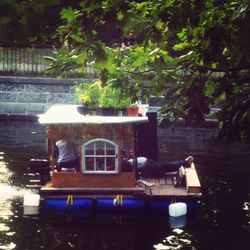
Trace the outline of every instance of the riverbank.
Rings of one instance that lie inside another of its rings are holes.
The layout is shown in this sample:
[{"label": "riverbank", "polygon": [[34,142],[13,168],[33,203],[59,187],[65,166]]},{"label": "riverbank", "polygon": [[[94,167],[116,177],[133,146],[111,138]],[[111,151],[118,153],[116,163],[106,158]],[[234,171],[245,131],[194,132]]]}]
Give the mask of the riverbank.
[{"label": "riverbank", "polygon": [[90,79],[71,78],[65,79],[61,79],[45,77],[22,77],[4,76],[0,76],[0,114],[12,114],[15,116],[20,114],[29,116],[39,114],[44,112],[51,106],[55,104],[76,104],[77,100],[75,94],[75,85],[80,82],[86,82]]}]

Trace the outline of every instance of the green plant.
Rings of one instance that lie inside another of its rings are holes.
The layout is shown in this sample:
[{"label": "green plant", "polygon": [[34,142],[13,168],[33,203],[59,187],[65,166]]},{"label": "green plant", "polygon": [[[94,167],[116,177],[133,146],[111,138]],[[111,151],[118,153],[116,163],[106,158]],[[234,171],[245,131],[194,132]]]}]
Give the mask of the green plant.
[{"label": "green plant", "polygon": [[100,98],[100,106],[106,108],[115,108],[120,109],[130,107],[132,104],[133,106],[132,99],[129,95],[124,94],[120,88],[114,87],[109,83],[109,84],[104,87]]},{"label": "green plant", "polygon": [[104,108],[116,108],[118,104],[119,100],[119,90],[117,89],[112,88],[110,85],[104,86],[102,94],[100,98],[100,106]]},{"label": "green plant", "polygon": [[87,105],[95,108],[99,106],[101,96],[103,89],[102,84],[100,80],[97,80],[97,81],[90,83],[81,83],[80,85],[76,86],[75,92],[78,99],[83,105]]},{"label": "green plant", "polygon": [[88,90],[85,85],[87,84],[85,83],[81,83],[81,84],[76,86],[75,91],[77,98],[80,103],[84,105],[87,105],[90,101]]}]

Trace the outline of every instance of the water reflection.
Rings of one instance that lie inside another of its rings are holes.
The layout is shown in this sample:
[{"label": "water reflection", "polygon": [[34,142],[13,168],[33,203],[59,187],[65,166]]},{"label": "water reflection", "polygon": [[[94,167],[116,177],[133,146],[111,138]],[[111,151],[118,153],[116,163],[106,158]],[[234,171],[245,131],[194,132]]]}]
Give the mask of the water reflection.
[{"label": "water reflection", "polygon": [[[22,216],[20,208],[20,204],[22,203],[22,198],[25,193],[30,193],[31,191],[24,188],[25,184],[24,179],[25,179],[23,170],[26,162],[26,148],[28,148],[31,141],[29,141],[30,135],[29,127],[32,127],[25,123],[21,123],[20,127],[17,122],[0,122],[0,205],[0,249],[22,249],[18,247],[17,241],[19,233],[22,227],[18,228],[19,221]],[[32,152],[33,148],[28,155]]]},{"label": "water reflection", "polygon": [[162,250],[169,249],[173,250],[178,249],[184,249],[182,248],[188,249],[187,247],[192,245],[192,243],[190,235],[189,235],[182,230],[173,230],[173,234],[168,236],[160,243],[156,245],[154,245],[154,248],[158,250]]},{"label": "water reflection", "polygon": [[17,194],[18,193],[16,189],[12,187],[8,184],[8,181],[12,175],[11,171],[8,171],[7,165],[4,161],[4,152],[0,152],[0,205],[1,203],[0,210],[0,235],[1,239],[5,239],[5,243],[1,242],[1,246],[0,249],[14,249],[16,245],[10,240],[6,240],[15,234],[16,233],[11,230],[13,229],[9,226],[9,222],[15,214],[12,211],[12,200]]}]

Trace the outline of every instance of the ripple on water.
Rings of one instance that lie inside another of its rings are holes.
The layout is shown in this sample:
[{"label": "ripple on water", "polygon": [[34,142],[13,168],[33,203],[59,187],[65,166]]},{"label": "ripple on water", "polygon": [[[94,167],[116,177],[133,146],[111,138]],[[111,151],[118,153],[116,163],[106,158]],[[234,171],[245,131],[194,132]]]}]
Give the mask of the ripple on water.
[{"label": "ripple on water", "polygon": [[8,250],[15,249],[16,248],[16,244],[12,242],[11,243],[4,245],[0,246],[0,249]]},{"label": "ripple on water", "polygon": [[161,250],[169,249],[173,250],[182,249],[186,246],[190,246],[192,243],[191,239],[190,241],[190,236],[181,229],[175,229],[172,231],[174,234],[167,236],[164,240],[163,238],[162,243],[157,243],[159,244],[154,245],[154,249]]}]

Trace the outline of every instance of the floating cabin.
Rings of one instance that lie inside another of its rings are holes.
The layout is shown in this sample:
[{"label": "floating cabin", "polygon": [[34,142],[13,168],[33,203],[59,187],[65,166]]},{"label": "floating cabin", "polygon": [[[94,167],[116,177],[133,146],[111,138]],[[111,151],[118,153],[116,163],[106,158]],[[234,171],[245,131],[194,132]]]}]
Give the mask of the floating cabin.
[{"label": "floating cabin", "polygon": [[[156,113],[150,113],[145,117],[82,115],[79,111],[79,106],[75,105],[55,105],[49,109],[46,113],[39,115],[39,123],[47,126],[47,141],[49,153],[49,160],[36,159],[32,159],[30,165],[29,172],[39,176],[38,180],[30,180],[29,187],[39,189],[40,195],[44,206],[51,209],[65,209],[69,207],[75,208],[94,207],[107,207],[111,208],[118,207],[135,209],[142,208],[167,207],[171,202],[175,201],[196,202],[201,196],[201,188],[199,179],[193,162],[191,167],[185,169],[183,185],[176,186],[174,180],[175,173],[166,173],[164,177],[157,179],[150,178],[146,179],[142,179],[138,174],[137,167],[137,156],[144,156],[157,161],[157,120]],[[60,172],[56,170],[56,163],[54,146],[56,141],[63,138],[70,138],[74,143],[78,152],[80,164],[80,170],[75,172]],[[132,166],[128,167],[124,162],[124,158],[129,155],[132,159]]]}]

